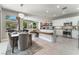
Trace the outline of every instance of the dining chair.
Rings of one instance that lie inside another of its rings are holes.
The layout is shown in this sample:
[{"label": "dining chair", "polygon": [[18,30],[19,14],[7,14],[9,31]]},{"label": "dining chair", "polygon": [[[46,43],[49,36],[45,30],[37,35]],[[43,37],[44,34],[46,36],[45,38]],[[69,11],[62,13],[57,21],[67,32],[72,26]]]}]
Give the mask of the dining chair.
[{"label": "dining chair", "polygon": [[18,41],[18,37],[13,37],[15,38],[11,37],[11,32],[8,32],[9,38],[9,44],[12,49],[12,54],[14,51],[14,47],[17,47],[18,46],[18,42],[16,41]]},{"label": "dining chair", "polygon": [[13,47],[13,42],[10,31],[8,34],[9,36],[9,44],[12,49]]},{"label": "dining chair", "polygon": [[24,33],[19,34],[18,45],[18,49],[21,51],[25,50],[30,47],[32,46],[32,35],[25,32],[26,33],[22,32]]},{"label": "dining chair", "polygon": [[21,52],[22,51],[28,48],[29,45],[27,44],[29,43],[28,40],[28,34],[22,33],[20,34],[19,35],[18,44],[18,48]]}]

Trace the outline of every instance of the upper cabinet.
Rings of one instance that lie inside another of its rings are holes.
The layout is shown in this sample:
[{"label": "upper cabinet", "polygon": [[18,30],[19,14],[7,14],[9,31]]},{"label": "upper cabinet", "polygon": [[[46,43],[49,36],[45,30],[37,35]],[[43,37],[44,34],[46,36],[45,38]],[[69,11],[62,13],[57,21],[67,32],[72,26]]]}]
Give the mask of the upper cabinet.
[{"label": "upper cabinet", "polygon": [[56,20],[53,20],[53,26],[63,26],[64,20],[60,19]]},{"label": "upper cabinet", "polygon": [[53,22],[53,26],[64,26],[64,23],[67,23],[72,22],[72,26],[78,25],[77,24],[79,20],[79,16],[77,16],[75,17],[66,18],[54,20],[51,22]]}]

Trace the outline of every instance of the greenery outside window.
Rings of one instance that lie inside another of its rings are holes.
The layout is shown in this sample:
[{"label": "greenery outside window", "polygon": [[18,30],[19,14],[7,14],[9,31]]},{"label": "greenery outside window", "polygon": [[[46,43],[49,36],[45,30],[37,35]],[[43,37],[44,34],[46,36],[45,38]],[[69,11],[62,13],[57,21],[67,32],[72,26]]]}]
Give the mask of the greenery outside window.
[{"label": "greenery outside window", "polygon": [[6,22],[6,29],[16,29],[16,23],[15,22],[7,21]]},{"label": "greenery outside window", "polygon": [[27,22],[25,21],[23,21],[23,29],[26,29],[27,27]]}]

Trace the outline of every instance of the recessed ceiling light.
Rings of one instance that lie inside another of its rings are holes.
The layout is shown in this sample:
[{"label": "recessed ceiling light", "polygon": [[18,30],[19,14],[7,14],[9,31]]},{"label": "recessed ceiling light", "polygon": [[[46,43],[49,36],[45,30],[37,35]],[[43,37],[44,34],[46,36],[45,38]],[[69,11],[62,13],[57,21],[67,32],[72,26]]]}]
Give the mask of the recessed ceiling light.
[{"label": "recessed ceiling light", "polygon": [[46,10],[46,14],[47,13],[50,11]]},{"label": "recessed ceiling light", "polygon": [[79,10],[79,8],[76,9]]},{"label": "recessed ceiling light", "polygon": [[57,4],[57,8],[60,8],[59,4],[58,6]]}]

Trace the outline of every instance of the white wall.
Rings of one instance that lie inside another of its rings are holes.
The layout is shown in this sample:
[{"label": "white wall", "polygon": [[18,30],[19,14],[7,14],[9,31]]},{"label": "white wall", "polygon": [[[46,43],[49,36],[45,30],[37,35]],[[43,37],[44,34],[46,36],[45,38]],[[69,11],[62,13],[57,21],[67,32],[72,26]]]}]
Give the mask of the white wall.
[{"label": "white wall", "polygon": [[[79,18],[79,16],[74,17],[66,18],[54,20],[51,22],[53,22],[53,26],[63,26],[64,24],[64,22],[72,22],[72,24],[73,26],[78,24]],[[72,30],[72,37],[74,38],[78,38],[78,31],[76,30]],[[59,35],[62,35],[63,30],[57,30],[57,32],[55,32]]]}]

